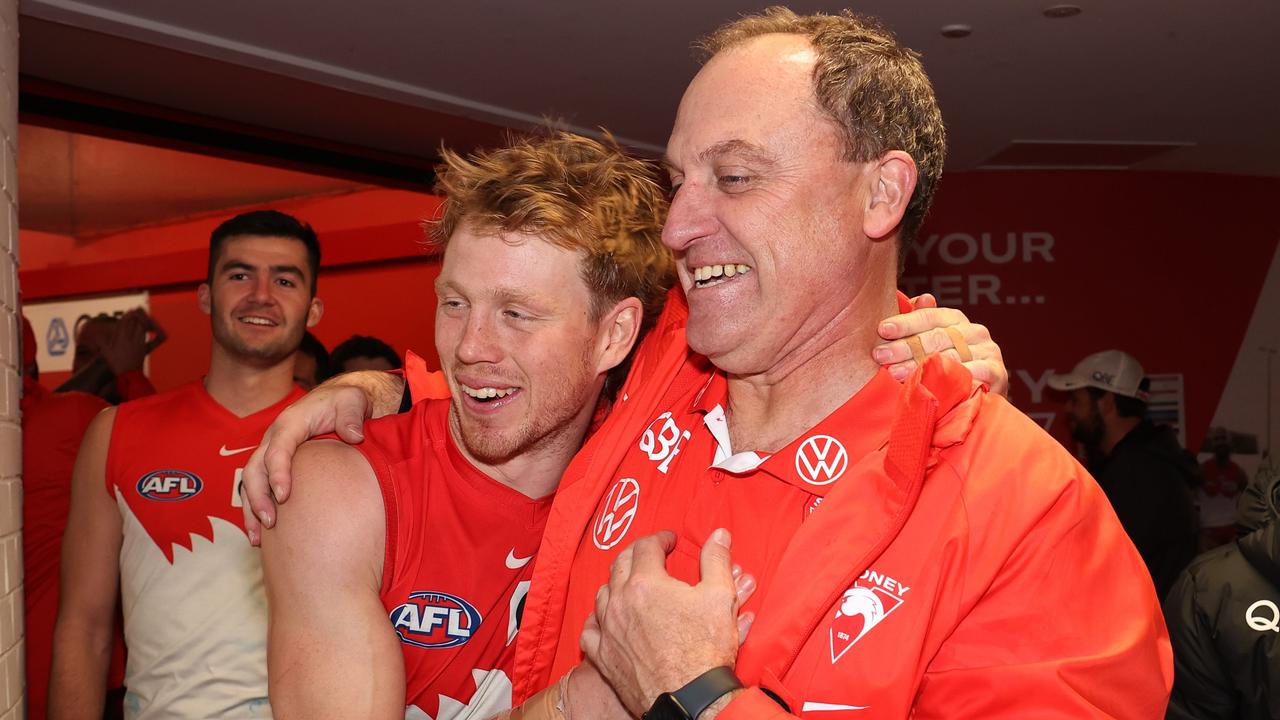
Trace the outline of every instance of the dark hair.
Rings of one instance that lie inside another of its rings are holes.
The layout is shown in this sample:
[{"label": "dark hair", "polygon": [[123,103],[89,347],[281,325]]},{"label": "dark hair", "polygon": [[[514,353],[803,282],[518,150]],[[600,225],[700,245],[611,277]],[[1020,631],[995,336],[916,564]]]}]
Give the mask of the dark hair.
[{"label": "dark hair", "polygon": [[330,365],[330,354],[323,345],[310,331],[305,331],[297,350],[315,359],[316,365],[316,378],[321,380],[327,377],[327,370]]},{"label": "dark hair", "polygon": [[320,262],[320,248],[316,233],[309,224],[302,222],[290,215],[274,210],[260,210],[240,214],[221,223],[213,232],[210,238],[207,282],[212,283],[222,246],[227,239],[242,236],[282,237],[295,239],[303,243],[306,248],[310,273],[310,289],[313,297],[316,292]]},{"label": "dark hair", "polygon": [[[1114,393],[1110,393],[1114,395],[1117,414],[1124,418],[1142,418],[1146,416],[1148,405],[1146,401],[1140,399]],[[1091,397],[1096,401],[1109,392],[1096,387],[1087,387],[1086,389]],[[1139,390],[1145,393],[1149,390],[1150,384],[1149,379],[1145,378],[1139,383]]]},{"label": "dark hair", "polygon": [[382,358],[388,361],[393,369],[401,368],[403,364],[401,358],[392,347],[380,339],[370,336],[354,335],[335,347],[330,356],[330,366],[334,374],[344,372],[343,367],[347,360],[358,357]]}]

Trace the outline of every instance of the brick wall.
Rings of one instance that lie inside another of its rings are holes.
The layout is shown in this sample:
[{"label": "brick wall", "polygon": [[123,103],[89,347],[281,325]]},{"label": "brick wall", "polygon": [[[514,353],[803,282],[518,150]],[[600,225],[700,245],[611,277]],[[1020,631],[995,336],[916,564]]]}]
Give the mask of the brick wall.
[{"label": "brick wall", "polygon": [[20,720],[25,717],[22,601],[21,502],[21,441],[19,421],[19,355],[20,324],[17,307],[17,174],[16,167],[18,71],[18,29],[17,0],[0,0],[0,720]]}]

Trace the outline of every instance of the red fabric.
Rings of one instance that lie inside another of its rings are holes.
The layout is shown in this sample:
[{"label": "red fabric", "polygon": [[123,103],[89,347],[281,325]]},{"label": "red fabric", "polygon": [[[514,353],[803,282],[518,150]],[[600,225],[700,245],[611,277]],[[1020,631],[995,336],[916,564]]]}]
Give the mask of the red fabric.
[{"label": "red fabric", "polygon": [[424,359],[412,351],[406,351],[403,372],[409,386],[412,399],[415,404],[427,399],[448,399],[450,395],[449,389],[443,373],[439,371],[430,371]]},{"label": "red fabric", "polygon": [[[752,472],[710,474],[706,425],[683,419],[701,391],[718,392],[706,362],[687,354],[678,323],[668,323],[640,352],[652,360],[630,380],[632,406],[612,416],[567,472],[546,530],[517,652],[516,700],[526,698],[578,661],[577,638],[594,592],[607,578],[608,563],[630,540],[662,528],[675,529],[681,538],[668,566],[678,578],[696,582],[696,554],[711,527],[726,526],[734,535],[734,559],[761,582],[749,605],[758,616],[735,668],[744,681],[776,691],[797,714],[820,709],[823,717],[858,717],[856,708],[868,708],[878,717],[1160,717],[1171,685],[1171,653],[1155,593],[1137,554],[1097,485],[1061,447],[1003,399],[987,395],[958,363],[934,357],[892,397],[874,381],[814,430]],[[798,506],[800,483],[786,475],[805,439],[836,438],[847,450],[847,466],[810,516]],[[664,473],[658,469],[661,444],[637,442],[666,411],[689,439]],[[723,718],[769,718],[778,713],[749,692],[730,705]],[[617,526],[634,506],[636,515],[623,540],[602,551],[595,542],[602,529]],[[770,503],[743,499],[771,483]],[[634,479],[636,498],[615,489],[624,477]]]},{"label": "red fabric", "polygon": [[156,394],[156,390],[148,378],[141,371],[127,371],[116,378],[116,388],[122,402],[132,401],[151,396]]},{"label": "red fabric", "polygon": [[[283,409],[306,394],[299,386],[293,386],[288,395],[277,403],[244,418],[237,417],[211,397],[200,380],[168,392],[123,404],[118,408],[108,453],[105,490],[114,501],[118,492],[168,561],[173,563],[175,546],[192,552],[194,536],[214,541],[210,518],[220,518],[243,530],[243,514],[238,505],[240,473],[249,451],[256,447],[267,427]],[[141,479],[166,465],[196,474],[210,485],[194,496],[177,503],[155,501],[145,498],[136,485]],[[157,428],[200,428],[200,432],[165,432],[163,446],[156,446]]]},{"label": "red fabric", "polygon": [[355,447],[369,460],[382,488],[387,520],[387,536],[381,597],[402,645],[406,683],[406,706],[414,705],[431,717],[443,717],[448,709],[466,705],[475,715],[486,717],[508,708],[517,611],[529,586],[533,562],[552,499],[532,499],[478,471],[457,449],[448,430],[448,400],[417,402],[412,411],[367,422],[364,441]]},{"label": "red fabric", "polygon": [[1200,465],[1203,478],[1203,492],[1208,495],[1223,495],[1229,497],[1237,496],[1247,486],[1248,480],[1247,475],[1241,467],[1229,459],[1225,467],[1221,466],[1215,458],[1210,458]]},{"label": "red fabric", "polygon": [[[84,432],[95,415],[109,405],[98,397],[85,393],[50,393],[33,380],[24,377],[22,403],[23,544],[27,695],[28,715],[32,718],[43,718],[45,713],[53,631],[57,616],[61,544],[68,513],[73,466]],[[119,687],[123,680],[123,662],[115,662],[112,668],[110,687]],[[117,633],[117,649],[123,649]]]}]

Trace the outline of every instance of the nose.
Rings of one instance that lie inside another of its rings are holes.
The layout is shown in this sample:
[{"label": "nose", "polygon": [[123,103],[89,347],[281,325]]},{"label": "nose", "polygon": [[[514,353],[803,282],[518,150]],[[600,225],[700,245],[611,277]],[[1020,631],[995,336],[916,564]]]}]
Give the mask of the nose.
[{"label": "nose", "polygon": [[663,243],[677,253],[684,251],[694,242],[715,232],[718,227],[708,190],[693,182],[686,181],[678,190],[673,197],[669,208],[668,217],[663,229]]},{"label": "nose", "polygon": [[472,364],[499,361],[501,354],[500,346],[495,335],[495,325],[482,313],[473,311],[468,313],[464,323],[463,332],[455,351],[456,356],[461,363]]},{"label": "nose", "polygon": [[261,304],[271,303],[274,299],[271,292],[273,279],[268,276],[262,275],[255,278],[253,283],[251,295],[252,299]]}]

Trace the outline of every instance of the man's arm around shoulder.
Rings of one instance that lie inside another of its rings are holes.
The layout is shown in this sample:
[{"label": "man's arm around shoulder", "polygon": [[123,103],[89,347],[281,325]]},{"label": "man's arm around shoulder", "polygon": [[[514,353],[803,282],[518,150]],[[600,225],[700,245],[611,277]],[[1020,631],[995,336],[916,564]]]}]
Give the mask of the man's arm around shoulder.
[{"label": "man's arm around shoulder", "polygon": [[379,596],[385,541],[385,517],[379,485],[370,465],[358,451],[333,440],[305,443],[294,458],[293,474],[300,482],[287,506],[282,506],[276,528],[264,533],[262,545],[264,573],[269,606],[268,668],[271,704],[277,718],[403,718],[405,689],[402,653]]},{"label": "man's arm around shoulder", "polygon": [[62,546],[61,585],[57,622],[55,626],[49,692],[49,718],[98,717],[102,711],[112,644],[112,632],[118,587],[118,567],[122,536],[121,516],[116,504],[107,492],[105,478],[107,454],[116,413],[116,408],[108,408],[96,416],[86,429],[73,471],[69,514]]}]

